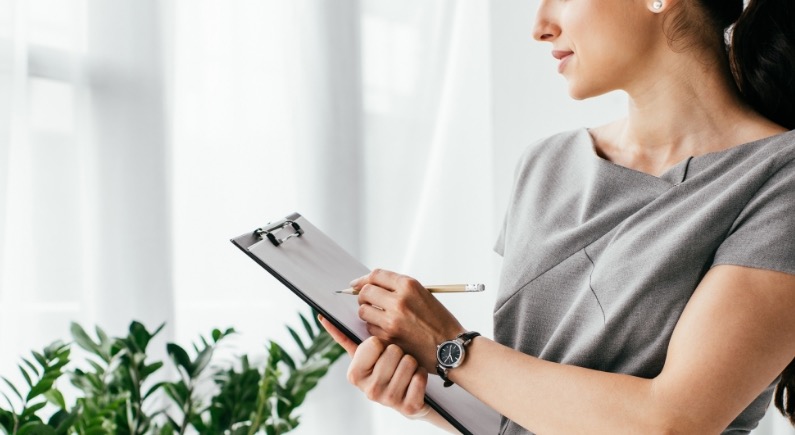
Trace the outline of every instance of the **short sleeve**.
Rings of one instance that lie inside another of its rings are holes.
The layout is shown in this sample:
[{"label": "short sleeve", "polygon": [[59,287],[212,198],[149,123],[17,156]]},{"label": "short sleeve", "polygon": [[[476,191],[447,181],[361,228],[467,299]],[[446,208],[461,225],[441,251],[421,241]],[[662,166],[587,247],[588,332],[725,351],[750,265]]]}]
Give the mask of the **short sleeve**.
[{"label": "short sleeve", "polygon": [[513,179],[510,196],[499,233],[493,249],[498,254],[504,258],[507,237],[509,217],[517,199],[518,184],[521,182],[520,178],[520,174],[527,164],[532,152],[543,142],[539,141],[528,147],[522,154],[514,167]]},{"label": "short sleeve", "polygon": [[505,251],[505,235],[507,223],[507,212],[505,217],[498,236],[493,249],[498,254],[503,258]]},{"label": "short sleeve", "polygon": [[717,250],[714,257],[713,266],[722,264],[743,266],[777,271],[795,274],[795,164],[791,161],[776,172],[756,193],[742,210],[735,221],[727,237]]}]

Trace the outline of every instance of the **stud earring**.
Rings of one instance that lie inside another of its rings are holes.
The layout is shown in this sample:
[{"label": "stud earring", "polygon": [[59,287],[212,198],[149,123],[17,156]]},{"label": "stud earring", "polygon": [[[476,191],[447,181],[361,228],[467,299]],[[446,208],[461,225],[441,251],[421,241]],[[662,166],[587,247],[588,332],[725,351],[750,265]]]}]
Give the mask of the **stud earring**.
[{"label": "stud earring", "polygon": [[655,12],[659,12],[662,8],[663,7],[663,3],[661,0],[657,0],[652,3],[652,7]]}]

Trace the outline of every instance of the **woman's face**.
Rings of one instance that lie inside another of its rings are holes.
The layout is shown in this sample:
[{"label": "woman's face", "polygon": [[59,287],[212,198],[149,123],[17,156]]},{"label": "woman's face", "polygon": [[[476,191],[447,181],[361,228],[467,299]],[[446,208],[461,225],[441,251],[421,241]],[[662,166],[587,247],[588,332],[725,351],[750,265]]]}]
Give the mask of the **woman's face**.
[{"label": "woman's face", "polygon": [[651,11],[652,0],[540,0],[534,31],[534,39],[552,44],[552,55],[559,59],[558,71],[568,80],[570,95],[576,99],[583,99],[618,89],[627,89],[645,80],[654,79],[655,65],[660,52],[660,41],[663,41],[660,16]]}]

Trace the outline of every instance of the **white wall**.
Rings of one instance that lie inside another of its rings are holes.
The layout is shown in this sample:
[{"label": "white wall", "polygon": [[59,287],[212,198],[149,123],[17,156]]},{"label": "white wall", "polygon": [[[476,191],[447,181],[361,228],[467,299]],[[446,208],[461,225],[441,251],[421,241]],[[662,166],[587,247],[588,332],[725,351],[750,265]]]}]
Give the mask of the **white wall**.
[{"label": "white wall", "polygon": [[551,55],[551,44],[537,42],[531,37],[537,3],[523,0],[499,0],[491,3],[491,27],[493,122],[494,139],[495,205],[497,213],[502,216],[510,191],[514,166],[521,151],[532,142],[558,132],[584,126],[593,127],[621,116],[624,112],[626,99],[623,94],[615,93],[586,101],[575,101],[569,97],[564,78],[557,73],[557,62]]}]

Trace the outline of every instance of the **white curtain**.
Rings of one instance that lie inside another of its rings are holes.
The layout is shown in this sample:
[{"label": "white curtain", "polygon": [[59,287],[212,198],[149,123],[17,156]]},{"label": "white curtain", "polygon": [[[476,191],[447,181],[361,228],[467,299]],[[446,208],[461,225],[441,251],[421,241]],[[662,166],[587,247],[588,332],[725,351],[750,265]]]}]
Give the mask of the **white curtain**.
[{"label": "white curtain", "polygon": [[26,1],[4,0],[0,5],[0,136],[0,337],[2,373],[11,374],[19,356],[59,339],[68,339],[68,323],[75,320],[87,326],[99,324],[112,334],[121,334],[133,318],[152,326],[173,319],[169,209],[166,167],[168,152],[163,102],[159,20],[160,7],[157,1],[126,1],[36,0]]}]

